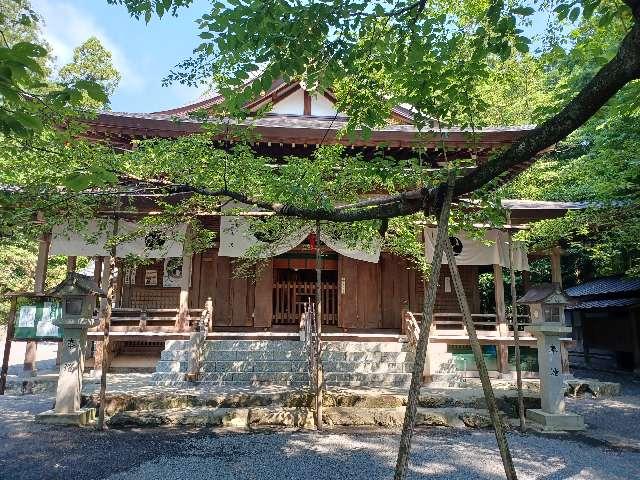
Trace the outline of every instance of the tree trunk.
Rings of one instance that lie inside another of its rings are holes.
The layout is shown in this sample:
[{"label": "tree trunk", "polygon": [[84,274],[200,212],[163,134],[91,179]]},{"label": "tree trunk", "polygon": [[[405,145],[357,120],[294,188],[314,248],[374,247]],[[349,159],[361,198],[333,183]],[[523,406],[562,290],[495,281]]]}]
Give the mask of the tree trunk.
[{"label": "tree trunk", "polygon": [[[425,296],[422,321],[420,325],[420,334],[417,342],[414,365],[404,421],[400,442],[394,478],[396,480],[402,480],[406,478],[409,457],[417,410],[418,401],[422,380],[427,351],[429,334],[431,326],[436,294],[441,267],[444,245],[449,243],[448,236],[448,225],[452,192],[452,188],[448,188],[446,194],[439,217],[437,235],[431,266],[431,271],[428,284],[425,290]],[[454,176],[450,175],[450,185]]]},{"label": "tree trunk", "polygon": [[445,246],[445,251],[447,260],[458,302],[469,337],[470,344],[472,349],[478,370],[487,406],[494,428],[496,438],[505,471],[506,476],[508,480],[517,480],[517,476],[509,448],[503,425],[497,407],[486,365],[474,326],[461,278],[455,261],[455,257],[450,243],[448,241]]}]

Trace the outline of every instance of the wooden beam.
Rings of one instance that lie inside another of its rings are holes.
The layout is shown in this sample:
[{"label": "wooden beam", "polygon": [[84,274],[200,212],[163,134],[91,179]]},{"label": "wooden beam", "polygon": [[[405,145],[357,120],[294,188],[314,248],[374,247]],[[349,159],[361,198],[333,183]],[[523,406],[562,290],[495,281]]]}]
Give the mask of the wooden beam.
[{"label": "wooden beam", "polygon": [[308,116],[312,115],[311,114],[311,96],[305,89],[304,92],[304,98],[303,115]]}]

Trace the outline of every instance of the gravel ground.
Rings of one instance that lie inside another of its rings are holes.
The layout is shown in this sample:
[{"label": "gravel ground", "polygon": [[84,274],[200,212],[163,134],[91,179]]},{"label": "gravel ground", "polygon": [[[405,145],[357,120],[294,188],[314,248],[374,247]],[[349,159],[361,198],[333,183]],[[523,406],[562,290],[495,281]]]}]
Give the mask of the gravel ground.
[{"label": "gravel ground", "polygon": [[[182,480],[217,479],[376,479],[391,478],[397,450],[398,433],[377,431],[245,433],[224,433],[212,430],[189,430],[164,429],[97,432],[90,428],[70,428],[39,426],[32,422],[33,414],[50,408],[53,397],[41,395],[0,397],[0,479],[30,479]],[[544,436],[533,434],[523,436],[511,431],[509,440],[520,479],[640,479],[640,443],[617,447],[603,437],[584,435],[566,435]],[[433,428],[418,430],[414,438],[410,478],[485,479],[505,478],[492,432]],[[640,434],[634,430],[640,419],[640,388],[627,378],[622,396],[611,399],[569,401],[571,410],[580,410],[597,432],[635,440]]]}]

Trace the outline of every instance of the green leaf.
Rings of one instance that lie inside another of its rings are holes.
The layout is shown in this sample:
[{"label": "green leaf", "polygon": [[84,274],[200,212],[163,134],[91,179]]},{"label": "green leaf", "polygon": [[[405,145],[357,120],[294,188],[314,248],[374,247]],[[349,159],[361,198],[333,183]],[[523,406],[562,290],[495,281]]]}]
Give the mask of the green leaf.
[{"label": "green leaf", "polygon": [[523,16],[528,16],[532,15],[535,11],[532,7],[517,7],[513,9],[512,8],[512,13]]},{"label": "green leaf", "polygon": [[92,176],[84,173],[76,173],[64,178],[62,182],[64,186],[68,188],[73,191],[78,192],[86,189],[91,183]]}]

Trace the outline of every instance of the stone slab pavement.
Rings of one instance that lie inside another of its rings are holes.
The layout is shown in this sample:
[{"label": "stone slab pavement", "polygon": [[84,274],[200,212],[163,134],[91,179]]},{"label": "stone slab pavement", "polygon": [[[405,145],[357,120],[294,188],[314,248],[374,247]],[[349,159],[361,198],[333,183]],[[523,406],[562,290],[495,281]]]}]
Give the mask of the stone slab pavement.
[{"label": "stone slab pavement", "polygon": [[[45,394],[0,396],[0,478],[13,480],[58,479],[136,480],[157,479],[334,479],[343,478],[368,480],[391,478],[400,434],[396,431],[359,430],[333,430],[322,433],[292,431],[249,433],[204,429],[193,430],[168,428],[96,431],[92,428],[57,427],[38,425],[32,421],[35,414],[51,407],[53,395]],[[582,409],[587,421],[600,436],[579,434],[550,435],[509,433],[509,440],[520,479],[597,479],[610,480],[640,478],[640,449],[630,442],[640,437],[637,427],[640,420],[640,389],[634,377],[623,377],[622,396],[611,399],[568,400],[569,408],[575,411]],[[437,428],[425,428],[416,430],[409,478],[488,479],[504,478],[494,436],[490,430],[477,431]],[[627,445],[609,441],[607,435],[611,438],[627,438]]]}]

